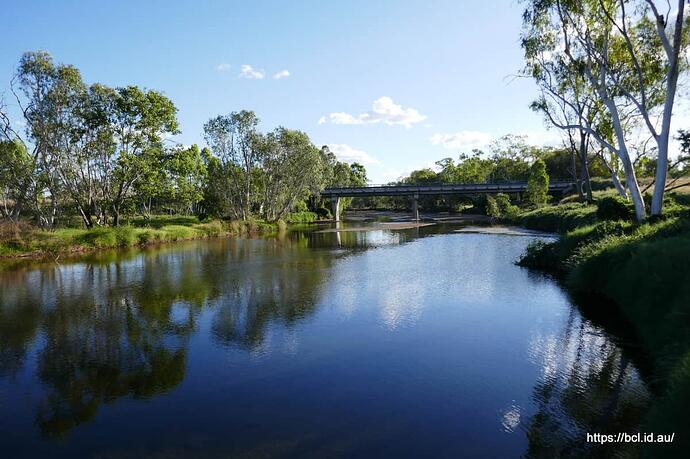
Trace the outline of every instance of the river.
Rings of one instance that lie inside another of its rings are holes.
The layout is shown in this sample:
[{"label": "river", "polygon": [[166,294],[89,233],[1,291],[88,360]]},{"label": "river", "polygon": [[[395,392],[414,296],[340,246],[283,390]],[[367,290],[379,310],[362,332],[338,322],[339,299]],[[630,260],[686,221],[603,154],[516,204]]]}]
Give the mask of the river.
[{"label": "river", "polygon": [[651,394],[635,363],[633,345],[581,309],[554,280],[518,267],[513,262],[536,237],[459,233],[453,224],[418,228],[334,233],[303,230],[273,239],[217,239],[174,244],[143,250],[98,253],[76,260],[15,266],[0,271],[0,454],[4,457],[329,457],[553,457],[608,452],[586,442],[586,434],[635,430],[648,406]]}]

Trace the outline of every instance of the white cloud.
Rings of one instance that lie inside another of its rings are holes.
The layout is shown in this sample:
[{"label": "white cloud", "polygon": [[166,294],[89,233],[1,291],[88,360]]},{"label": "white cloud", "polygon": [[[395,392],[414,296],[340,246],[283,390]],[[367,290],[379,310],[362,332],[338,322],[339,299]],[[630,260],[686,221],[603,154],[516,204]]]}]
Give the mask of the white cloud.
[{"label": "white cloud", "polygon": [[326,123],[327,122],[327,118],[325,116],[321,116],[318,121],[318,124],[321,125]]},{"label": "white cloud", "polygon": [[334,124],[362,124],[365,122],[361,118],[355,117],[350,114],[342,112],[337,112],[329,114],[330,121]]},{"label": "white cloud", "polygon": [[390,97],[384,96],[374,101],[370,111],[356,115],[343,112],[336,112],[328,114],[328,119],[331,123],[347,125],[366,124],[384,123],[388,125],[401,125],[407,128],[426,119],[427,117],[414,108],[405,108],[400,105],[395,103]]},{"label": "white cloud", "polygon": [[470,150],[487,146],[493,140],[493,136],[487,132],[465,130],[459,132],[447,134],[436,133],[429,139],[433,145],[440,145],[447,149],[451,149]]},{"label": "white cloud", "polygon": [[280,79],[285,78],[290,76],[290,72],[287,70],[281,70],[273,75],[273,78],[276,79]]},{"label": "white cloud", "polygon": [[249,64],[242,64],[241,67],[241,71],[239,75],[240,78],[253,79],[263,79],[265,75],[264,71],[255,69]]},{"label": "white cloud", "polygon": [[381,164],[379,160],[375,158],[368,153],[362,150],[358,150],[346,144],[329,144],[328,147],[334,153],[338,160],[350,163],[357,162],[366,166],[369,165],[376,165]]},{"label": "white cloud", "polygon": [[216,66],[216,68],[217,71],[225,72],[230,70],[232,66],[230,64],[226,63],[222,63]]}]

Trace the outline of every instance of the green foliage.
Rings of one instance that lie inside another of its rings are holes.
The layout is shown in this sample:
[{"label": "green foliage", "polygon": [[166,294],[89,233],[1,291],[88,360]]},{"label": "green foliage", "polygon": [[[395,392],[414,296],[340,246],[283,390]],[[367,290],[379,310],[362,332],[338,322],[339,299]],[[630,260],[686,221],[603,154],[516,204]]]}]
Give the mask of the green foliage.
[{"label": "green foliage", "polygon": [[31,181],[35,166],[23,143],[15,140],[11,141],[4,140],[0,142],[0,203],[0,216],[16,220],[20,215],[26,202],[33,199],[31,195],[34,188]]},{"label": "green foliage", "polygon": [[118,248],[164,242],[222,236],[229,234],[272,232],[276,227],[260,222],[244,223],[233,229],[232,225],[216,220],[200,223],[196,217],[182,216],[154,216],[148,219],[140,218],[133,219],[129,225],[117,227],[98,227],[91,229],[78,229],[68,228],[51,231],[41,231],[25,222],[0,224],[0,256],[12,256],[29,253],[41,254],[79,251],[95,249]]},{"label": "green foliage", "polygon": [[516,217],[519,212],[519,208],[511,203],[509,196],[502,193],[500,193],[494,196],[486,196],[485,214],[491,217],[498,218],[504,218],[511,219]]},{"label": "green foliage", "polygon": [[298,212],[288,213],[285,218],[285,222],[290,223],[312,223],[318,219],[317,213],[308,211],[302,211]]},{"label": "green foliage", "polygon": [[520,214],[512,221],[527,228],[542,231],[563,233],[575,229],[575,228],[592,224],[596,222],[596,206],[582,203],[570,203],[553,206],[547,206]]},{"label": "green foliage", "polygon": [[495,198],[491,196],[487,196],[486,199],[485,210],[485,214],[490,217],[499,218],[501,215],[500,209],[497,202]]},{"label": "green foliage", "polygon": [[[328,177],[328,165],[324,160],[320,150],[315,147],[304,132],[278,128],[273,132],[261,138],[263,152],[257,170],[259,194],[260,198],[261,217],[270,221],[276,221],[298,206],[303,206],[298,212],[307,211],[304,201],[322,190]],[[361,165],[355,163],[350,166],[352,175],[360,180],[366,181],[366,172]]]},{"label": "green foliage", "polygon": [[526,198],[530,204],[537,207],[542,206],[548,201],[549,182],[549,177],[546,170],[546,166],[543,160],[538,159],[531,165],[527,185]]},{"label": "green foliage", "polygon": [[600,221],[609,220],[633,220],[635,217],[635,211],[632,203],[615,194],[614,196],[607,196],[602,198],[597,201],[597,217]]}]

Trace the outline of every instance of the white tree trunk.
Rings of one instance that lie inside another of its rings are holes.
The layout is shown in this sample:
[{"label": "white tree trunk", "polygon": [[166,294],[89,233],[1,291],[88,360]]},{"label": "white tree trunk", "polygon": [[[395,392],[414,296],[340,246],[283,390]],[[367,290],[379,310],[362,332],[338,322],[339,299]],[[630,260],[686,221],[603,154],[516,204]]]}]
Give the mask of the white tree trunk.
[{"label": "white tree trunk", "polygon": [[627,200],[628,198],[627,192],[625,188],[620,181],[616,172],[615,171],[611,171],[612,180],[614,185],[614,186],[619,194],[619,195]]},{"label": "white tree trunk", "polygon": [[662,23],[657,22],[657,31],[665,46],[666,53],[669,60],[669,67],[666,84],[666,95],[662,117],[661,132],[656,138],[658,151],[655,184],[651,206],[651,215],[661,215],[663,207],[663,199],[668,169],[668,148],[672,113],[680,70],[679,63],[682,37],[684,26],[684,0],[678,0],[678,9],[676,13],[675,26],[673,30],[673,43],[664,40],[665,30]]},{"label": "white tree trunk", "polygon": [[639,223],[643,222],[646,216],[646,212],[642,194],[637,181],[633,165],[626,151],[625,152],[625,158],[621,158],[623,164],[626,181],[635,210],[636,218]]},{"label": "white tree trunk", "polygon": [[665,140],[658,140],[658,154],[655,178],[655,185],[652,198],[651,207],[651,215],[656,216],[661,215],[663,207],[663,200],[666,183],[668,168],[668,154],[669,132],[662,132],[659,137],[665,136]]}]

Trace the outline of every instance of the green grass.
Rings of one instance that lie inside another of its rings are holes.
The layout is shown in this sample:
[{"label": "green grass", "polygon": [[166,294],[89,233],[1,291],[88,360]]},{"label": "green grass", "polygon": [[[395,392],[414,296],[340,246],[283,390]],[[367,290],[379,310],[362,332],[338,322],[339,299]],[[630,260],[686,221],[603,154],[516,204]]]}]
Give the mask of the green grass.
[{"label": "green grass", "polygon": [[285,228],[285,222],[269,223],[257,220],[228,222],[217,220],[201,222],[195,217],[179,216],[154,216],[148,219],[140,218],[130,219],[126,225],[118,227],[99,227],[91,229],[62,228],[51,231],[41,231],[25,223],[19,225],[3,224],[0,228],[0,257],[12,257],[32,255],[38,256],[61,253],[151,245],[152,244],[230,235],[271,234]]},{"label": "green grass", "polygon": [[643,347],[654,363],[655,379],[661,390],[641,429],[646,432],[677,432],[672,448],[650,449],[650,453],[675,455],[684,448],[690,448],[690,432],[686,418],[687,411],[690,407],[690,226],[689,207],[680,199],[670,199],[665,218],[641,224],[626,220],[618,221],[598,221],[596,206],[566,204],[529,212],[518,217],[518,221],[529,222],[529,227],[564,232],[556,242],[532,244],[517,264],[559,274],[572,292],[600,294],[614,301],[635,329]]},{"label": "green grass", "polygon": [[530,229],[553,232],[565,232],[576,228],[582,226],[593,224],[596,220],[597,206],[592,204],[570,203],[566,203],[560,205],[543,207],[538,209],[526,212],[520,214],[512,220],[513,222]]}]

